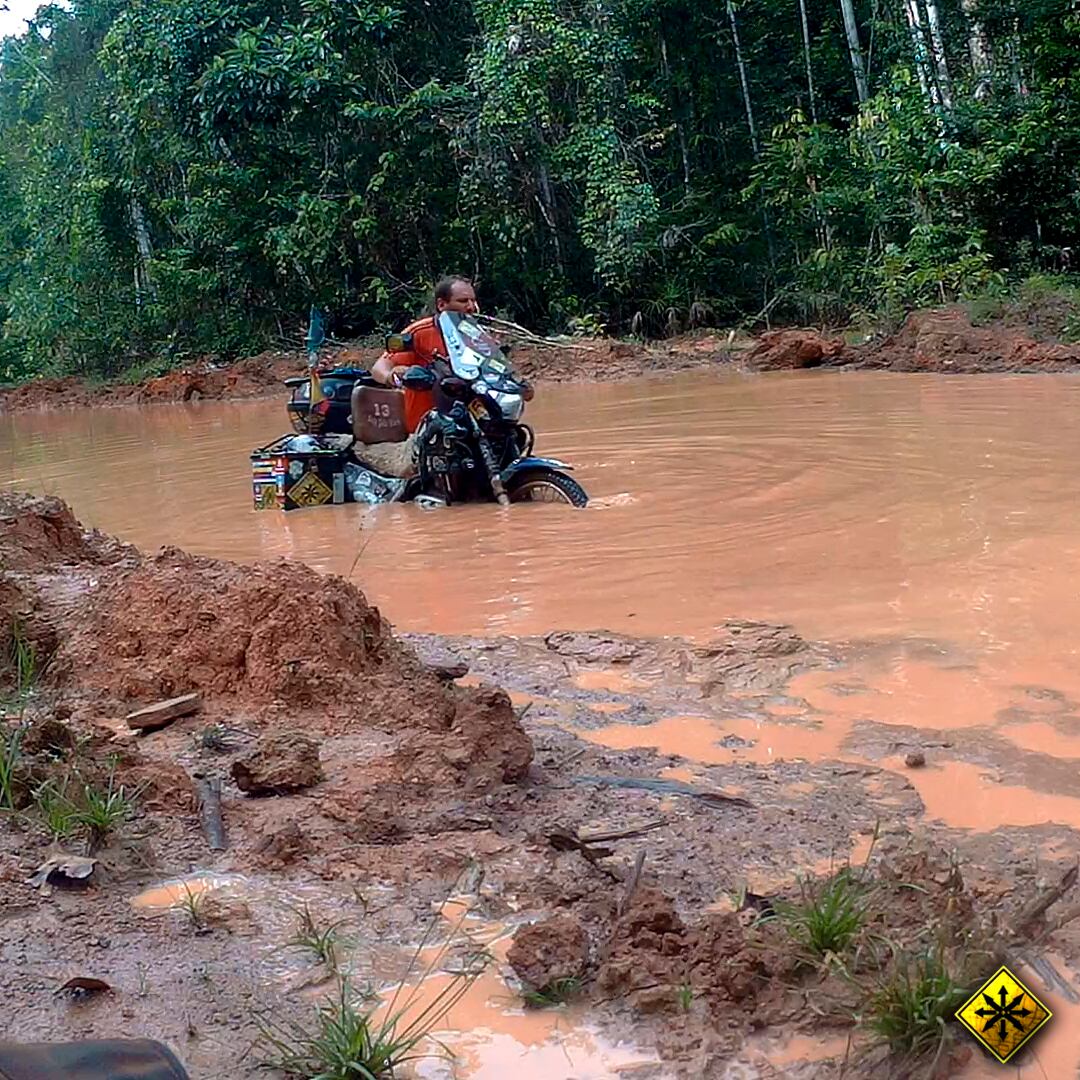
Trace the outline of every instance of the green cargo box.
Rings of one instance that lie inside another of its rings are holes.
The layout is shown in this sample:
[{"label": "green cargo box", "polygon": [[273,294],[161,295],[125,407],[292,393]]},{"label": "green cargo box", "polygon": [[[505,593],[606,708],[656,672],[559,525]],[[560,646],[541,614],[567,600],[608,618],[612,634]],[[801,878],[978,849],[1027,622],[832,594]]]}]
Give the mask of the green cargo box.
[{"label": "green cargo box", "polygon": [[[252,467],[253,505],[256,510],[276,509],[284,511],[352,501],[345,480],[345,465],[348,458],[347,451],[335,445],[321,445],[316,449],[291,450],[286,448],[298,437],[294,434],[288,434],[253,452],[250,457]],[[307,435],[312,442],[322,442]]]}]

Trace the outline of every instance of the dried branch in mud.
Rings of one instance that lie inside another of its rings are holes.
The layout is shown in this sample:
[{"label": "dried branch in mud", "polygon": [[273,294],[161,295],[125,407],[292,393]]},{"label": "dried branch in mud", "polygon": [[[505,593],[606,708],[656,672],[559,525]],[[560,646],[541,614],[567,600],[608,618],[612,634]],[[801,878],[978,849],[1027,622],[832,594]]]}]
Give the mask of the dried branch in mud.
[{"label": "dried branch in mud", "polygon": [[693,797],[712,805],[721,805],[725,804],[753,808],[753,804],[743,798],[701,788],[679,781],[654,778],[583,776],[574,776],[571,781],[582,784],[596,784],[613,787],[644,790],[664,794],[679,794]]},{"label": "dried branch in mud", "polygon": [[582,344],[575,341],[567,341],[544,337],[537,335],[516,323],[491,316],[483,315],[477,317],[477,321],[492,329],[517,338],[527,344],[537,347],[542,347],[558,349],[573,349],[577,351],[593,352],[597,351],[594,347]]},{"label": "dried branch in mud", "polygon": [[576,829],[560,825],[554,826],[549,832],[547,837],[552,846],[560,851],[578,851],[595,867],[602,870],[610,876],[619,881],[618,875],[613,871],[599,866],[599,860],[614,855],[614,849],[601,845],[615,840],[638,837],[664,825],[667,819],[662,818],[626,829],[583,834]]},{"label": "dried branch in mud", "polygon": [[211,851],[223,851],[227,849],[227,841],[225,833],[221,800],[221,777],[205,777],[196,773],[193,777],[197,792],[201,826]]},{"label": "dried branch in mud", "polygon": [[1029,938],[1036,923],[1047,911],[1054,904],[1073,888],[1080,874],[1080,864],[1074,864],[1065,873],[1057,884],[1043,888],[1033,900],[1021,910],[1014,923],[1014,932],[1018,937]]},{"label": "dried branch in mud", "polygon": [[635,838],[661,827],[666,824],[667,818],[660,817],[641,825],[620,830],[583,833],[579,830],[577,835],[581,841],[586,844],[604,843],[620,839]]}]

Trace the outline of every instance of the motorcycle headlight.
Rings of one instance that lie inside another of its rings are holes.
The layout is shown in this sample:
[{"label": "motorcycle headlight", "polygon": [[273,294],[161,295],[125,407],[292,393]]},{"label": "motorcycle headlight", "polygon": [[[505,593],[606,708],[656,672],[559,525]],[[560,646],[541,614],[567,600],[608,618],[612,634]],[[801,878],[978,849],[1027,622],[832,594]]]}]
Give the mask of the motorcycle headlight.
[{"label": "motorcycle headlight", "polygon": [[499,406],[504,417],[508,420],[516,422],[521,417],[524,406],[524,401],[520,395],[507,393],[489,392],[491,396]]}]

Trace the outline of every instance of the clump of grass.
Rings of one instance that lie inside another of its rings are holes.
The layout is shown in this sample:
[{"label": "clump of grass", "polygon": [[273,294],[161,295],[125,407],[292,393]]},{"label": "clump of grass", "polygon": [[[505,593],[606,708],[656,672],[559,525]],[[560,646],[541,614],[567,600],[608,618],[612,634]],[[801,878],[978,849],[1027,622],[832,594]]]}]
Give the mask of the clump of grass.
[{"label": "clump of grass", "polygon": [[36,810],[55,841],[69,838],[77,829],[79,825],[77,809],[67,796],[67,780],[59,788],[53,780],[40,785],[34,792],[33,799]]},{"label": "clump of grass", "polygon": [[24,703],[36,685],[39,675],[38,657],[33,645],[26,637],[22,622],[17,616],[12,618],[9,627],[8,644],[0,664],[11,676],[14,686],[14,691],[7,700],[16,706]]},{"label": "clump of grass", "polygon": [[20,748],[22,733],[20,727],[0,728],[0,810],[15,810],[15,784],[17,767],[21,757]]},{"label": "clump of grass", "polygon": [[375,1019],[376,1007],[361,996],[358,1003],[347,980],[341,978],[335,999],[318,1008],[311,1028],[264,1018],[260,1022],[262,1039],[272,1048],[273,1059],[267,1064],[301,1080],[392,1080],[399,1066],[419,1056],[413,1052],[446,1011],[421,1021],[403,1025],[400,1013],[379,1021]]},{"label": "clump of grass", "polygon": [[942,949],[935,946],[916,956],[898,953],[886,979],[868,1001],[864,1018],[865,1025],[887,1044],[894,1053],[917,1057],[931,1053],[940,1054],[947,1038],[950,1024],[956,1011],[967,999],[970,990],[950,972]]},{"label": "clump of grass", "polygon": [[318,960],[332,968],[336,966],[338,946],[342,943],[338,928],[343,924],[343,920],[321,927],[317,924],[309,907],[306,903],[297,911],[298,925],[294,937],[287,943],[291,946],[306,949],[313,953]]},{"label": "clump of grass", "polygon": [[116,784],[114,773],[111,769],[106,787],[102,788],[90,783],[83,783],[75,814],[75,820],[87,829],[90,848],[94,850],[103,845],[111,834],[135,815],[135,793],[130,792],[123,784]]},{"label": "clump of grass", "polygon": [[582,989],[582,980],[577,977],[569,977],[555,980],[541,988],[526,990],[523,994],[523,999],[527,1007],[537,1009],[552,1008],[566,1003],[578,996]]},{"label": "clump of grass", "polygon": [[205,728],[198,737],[198,743],[201,748],[217,753],[224,753],[229,751],[231,747],[226,728],[221,724],[213,724]]},{"label": "clump of grass", "polygon": [[692,985],[685,982],[678,987],[676,998],[679,1009],[685,1013],[690,1011],[695,996]]},{"label": "clump of grass", "polygon": [[801,899],[795,903],[778,899],[773,902],[775,914],[791,939],[816,961],[831,956],[841,956],[852,946],[868,920],[870,891],[864,880],[849,867],[844,867],[823,882],[800,881]]},{"label": "clump of grass", "polygon": [[184,913],[189,924],[194,930],[201,930],[204,926],[204,907],[206,892],[201,889],[194,892],[185,881],[184,886],[184,895],[180,902],[181,909]]},{"label": "clump of grass", "polygon": [[402,1064],[426,1056],[418,1050],[484,970],[480,962],[452,975],[436,996],[425,1004],[419,997],[426,979],[440,966],[465,916],[464,912],[451,934],[412,987],[407,982],[434,929],[434,922],[413,954],[413,960],[383,1012],[370,994],[356,994],[345,977],[339,977],[336,998],[318,1008],[311,1026],[281,1020],[271,1014],[256,1017],[261,1042],[270,1055],[264,1063],[301,1080],[393,1080]]}]

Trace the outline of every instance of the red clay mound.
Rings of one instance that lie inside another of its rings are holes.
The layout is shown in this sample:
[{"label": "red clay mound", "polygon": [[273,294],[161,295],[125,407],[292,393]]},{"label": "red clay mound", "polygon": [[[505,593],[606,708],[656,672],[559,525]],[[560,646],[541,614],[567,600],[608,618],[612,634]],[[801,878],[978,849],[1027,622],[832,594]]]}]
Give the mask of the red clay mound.
[{"label": "red clay mound", "polygon": [[813,329],[782,329],[764,333],[744,356],[744,362],[752,369],[761,371],[810,368],[838,362],[844,354],[845,346],[841,339],[826,337]]},{"label": "red clay mound", "polygon": [[122,549],[121,545],[111,543],[96,533],[86,533],[63,501],[53,497],[35,497],[16,492],[2,492],[0,496],[0,571],[20,574],[37,573],[65,564],[112,562]]},{"label": "red clay mound", "polygon": [[448,686],[393,637],[379,612],[348,582],[291,562],[245,566],[192,555],[171,547],[147,559],[108,540],[83,531],[61,501],[8,495],[0,498],[0,556],[4,570],[17,567],[23,574],[0,573],[0,614],[7,629],[15,607],[33,607],[33,623],[50,628],[48,684],[116,712],[190,691],[202,691],[207,711],[237,711],[266,717],[272,729],[298,725],[323,733],[381,729],[398,736],[402,768],[428,783],[466,781],[473,786],[522,778],[534,751],[504,692]]},{"label": "red clay mound", "polygon": [[1017,328],[998,325],[981,327],[973,326],[967,313],[961,307],[913,312],[896,335],[880,343],[861,350],[855,364],[860,367],[886,368],[898,371],[956,373],[991,372],[1051,372],[1073,369],[1080,363],[1080,345],[1061,345],[1036,341]]},{"label": "red clay mound", "polygon": [[340,579],[324,577],[304,565],[285,562],[248,567],[191,555],[171,547],[95,589],[83,609],[83,618],[56,657],[56,677],[127,700],[150,699],[196,689],[212,694],[239,695],[254,703],[282,702],[299,706],[367,697],[366,686],[386,666],[399,675],[405,667],[418,669],[391,638],[380,615],[359,592]]}]

